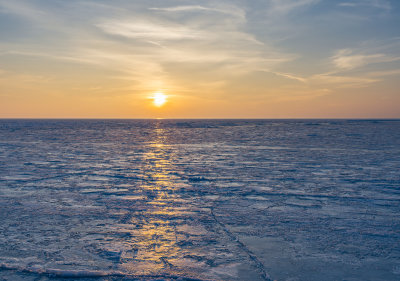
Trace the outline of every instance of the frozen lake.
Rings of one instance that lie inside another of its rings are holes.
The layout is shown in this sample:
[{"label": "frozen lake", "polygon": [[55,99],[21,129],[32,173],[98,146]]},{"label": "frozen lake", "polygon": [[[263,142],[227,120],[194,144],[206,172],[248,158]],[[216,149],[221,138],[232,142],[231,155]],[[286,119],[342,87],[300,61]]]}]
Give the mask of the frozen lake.
[{"label": "frozen lake", "polygon": [[0,120],[0,280],[56,280],[66,276],[84,280],[298,280],[400,280],[400,121],[336,120]]}]

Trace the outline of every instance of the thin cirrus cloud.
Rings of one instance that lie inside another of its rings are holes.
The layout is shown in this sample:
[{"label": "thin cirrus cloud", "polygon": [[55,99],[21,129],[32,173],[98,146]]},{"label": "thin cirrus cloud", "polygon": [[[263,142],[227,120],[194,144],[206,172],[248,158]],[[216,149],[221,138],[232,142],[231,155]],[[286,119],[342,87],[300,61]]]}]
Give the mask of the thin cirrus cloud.
[{"label": "thin cirrus cloud", "polygon": [[337,73],[327,73],[323,74],[314,75],[311,79],[314,84],[328,86],[336,88],[364,88],[369,86],[369,84],[374,83],[381,81],[381,80],[374,77],[357,76],[341,75]]},{"label": "thin cirrus cloud", "polygon": [[[159,62],[177,62],[218,63],[216,67],[229,76],[228,72],[232,73],[232,69],[237,69],[236,73],[244,73],[271,67],[280,63],[292,60],[294,56],[279,51],[271,45],[261,42],[252,34],[245,31],[244,11],[237,7],[233,9],[199,6],[173,6],[166,8],[153,7],[148,10],[158,13],[178,13],[182,15],[187,13],[196,14],[195,19],[187,19],[183,21],[173,21],[168,18],[159,17],[155,21],[153,15],[147,18],[142,15],[140,20],[133,20],[129,18],[122,19],[109,19],[95,25],[105,33],[129,39],[143,41],[156,45],[160,47],[137,52],[146,57],[156,57]],[[215,12],[220,15],[210,14]],[[236,20],[237,16],[241,20]]]},{"label": "thin cirrus cloud", "polygon": [[266,13],[268,17],[274,20],[278,19],[277,18],[286,16],[295,11],[308,8],[313,6],[319,3],[321,1],[319,0],[271,0],[265,2],[267,6],[266,7]]},{"label": "thin cirrus cloud", "polygon": [[346,7],[351,7],[355,8],[360,7],[368,7],[380,9],[388,11],[391,10],[391,5],[389,1],[383,0],[364,0],[360,1],[354,1],[342,2],[338,4],[339,6]]},{"label": "thin cirrus cloud", "polygon": [[[293,60],[295,55],[282,52],[270,44],[259,41],[252,33],[246,32],[246,23],[244,10],[238,7],[229,9],[225,7],[212,5],[208,7],[202,6],[188,6],[152,7],[136,17],[103,18],[94,25],[105,34],[114,36],[105,40],[118,40],[118,37],[127,39],[119,44],[129,44],[128,54],[115,64],[125,65],[126,74],[122,77],[142,77],[136,85],[137,89],[151,88],[151,84],[165,85],[169,84],[168,88],[188,93],[194,92],[193,88],[198,90],[203,89],[201,95],[220,93],[224,88],[229,88],[230,79],[256,71],[267,71],[280,64]],[[144,82],[146,76],[160,78],[148,83]],[[139,42],[148,43],[147,47],[138,49]],[[180,17],[177,21],[175,16],[171,19],[170,14],[175,14]],[[191,17],[186,17],[189,13]]]},{"label": "thin cirrus cloud", "polygon": [[338,51],[336,55],[332,57],[332,61],[337,68],[344,69],[352,69],[361,67],[369,64],[378,63],[390,62],[391,61],[397,60],[400,58],[394,58],[382,53],[374,54],[359,54],[355,53],[350,49],[344,49]]},{"label": "thin cirrus cloud", "polygon": [[233,6],[221,6],[209,7],[197,5],[194,5],[190,6],[186,6],[164,7],[166,8],[157,7],[149,8],[149,10],[164,12],[214,12],[231,15],[242,19],[245,19],[246,16],[244,11],[241,9],[237,7]]},{"label": "thin cirrus cloud", "polygon": [[167,26],[165,25],[148,22],[113,21],[97,24],[97,26],[107,33],[111,34],[118,35],[130,38],[148,39],[157,40],[174,40],[189,39],[200,38],[201,34],[184,26],[174,25]]}]

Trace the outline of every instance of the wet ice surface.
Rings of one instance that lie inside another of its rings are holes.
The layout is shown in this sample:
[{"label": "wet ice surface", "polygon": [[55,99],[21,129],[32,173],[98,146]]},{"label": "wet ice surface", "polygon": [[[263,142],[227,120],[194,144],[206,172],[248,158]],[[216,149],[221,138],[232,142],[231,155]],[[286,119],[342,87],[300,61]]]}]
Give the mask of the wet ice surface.
[{"label": "wet ice surface", "polygon": [[240,120],[41,120],[1,120],[0,125],[0,280],[52,280],[64,277],[81,277],[85,280],[293,280],[400,280],[400,121],[384,121],[306,120],[302,121]]}]

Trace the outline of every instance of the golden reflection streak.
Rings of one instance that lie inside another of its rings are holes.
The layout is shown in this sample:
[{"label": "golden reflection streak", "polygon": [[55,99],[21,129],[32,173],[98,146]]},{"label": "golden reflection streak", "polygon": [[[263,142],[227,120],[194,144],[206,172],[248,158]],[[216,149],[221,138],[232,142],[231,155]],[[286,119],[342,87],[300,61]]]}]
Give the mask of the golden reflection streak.
[{"label": "golden reflection streak", "polygon": [[146,208],[142,214],[142,219],[134,217],[131,223],[139,226],[134,232],[135,241],[132,247],[136,247],[138,251],[135,259],[135,263],[126,263],[123,266],[140,274],[154,274],[161,270],[174,271],[167,259],[179,259],[183,251],[177,244],[178,239],[175,227],[172,222],[167,219],[170,217],[175,217],[179,216],[179,200],[174,194],[175,189],[174,184],[171,180],[174,176],[169,173],[175,169],[170,161],[175,155],[167,150],[165,145],[166,137],[166,131],[157,124],[154,130],[155,136],[153,142],[148,145],[149,150],[144,156],[144,161],[145,165],[142,169],[149,182],[141,187],[144,195],[148,199]]}]

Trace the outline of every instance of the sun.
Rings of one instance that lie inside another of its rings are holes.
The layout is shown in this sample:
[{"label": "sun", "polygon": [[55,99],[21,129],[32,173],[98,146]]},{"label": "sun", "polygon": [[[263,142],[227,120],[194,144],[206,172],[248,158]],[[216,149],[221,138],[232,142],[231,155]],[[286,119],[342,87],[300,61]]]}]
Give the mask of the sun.
[{"label": "sun", "polygon": [[153,98],[153,103],[156,107],[160,107],[164,105],[165,104],[167,100],[167,96],[163,93],[159,92],[156,93],[155,92],[151,98],[152,100]]}]

